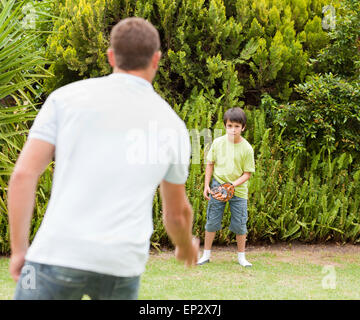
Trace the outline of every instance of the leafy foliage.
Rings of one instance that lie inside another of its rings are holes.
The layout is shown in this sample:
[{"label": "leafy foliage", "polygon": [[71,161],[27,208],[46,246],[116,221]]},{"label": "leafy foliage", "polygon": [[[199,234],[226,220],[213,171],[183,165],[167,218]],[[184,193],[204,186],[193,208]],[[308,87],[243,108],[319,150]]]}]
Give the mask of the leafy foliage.
[{"label": "leafy foliage", "polygon": [[313,152],[310,158],[309,168],[303,168],[301,155],[294,156],[289,153],[282,156],[279,147],[280,137],[277,142],[271,139],[268,128],[262,142],[256,162],[257,170],[253,176],[250,184],[249,229],[249,239],[254,241],[264,239],[272,241],[270,242],[299,240],[305,242],[323,242],[328,241],[351,242],[355,243],[360,241],[360,222],[358,211],[360,202],[359,191],[360,169],[349,174],[353,159],[350,154],[343,154],[337,157],[328,154],[325,148],[321,149],[319,153]]},{"label": "leafy foliage", "polygon": [[231,101],[240,106],[249,99],[256,98],[259,93],[268,92],[286,101],[290,98],[293,85],[304,80],[306,75],[312,72],[308,65],[308,58],[313,57],[318,50],[325,47],[329,40],[328,33],[321,28],[322,10],[325,0],[299,0],[295,1],[283,0],[260,0],[232,1],[212,0],[208,1],[186,0],[153,0],[149,1],[141,0],[135,2],[110,0],[90,0],[55,0],[59,3],[58,12],[60,19],[54,24],[54,34],[48,38],[48,57],[56,62],[50,67],[55,77],[47,82],[46,88],[49,92],[58,87],[78,79],[103,75],[110,72],[105,55],[111,26],[127,16],[140,16],[149,20],[157,27],[161,36],[163,57],[158,76],[155,82],[155,88],[172,103],[184,103],[191,95],[192,89],[197,87],[198,91],[214,89],[217,97],[232,91]]},{"label": "leafy foliage", "polygon": [[[272,242],[283,241],[321,242],[332,241],[358,243],[360,239],[360,218],[358,214],[358,210],[360,203],[360,168],[352,169],[354,158],[348,152],[337,156],[328,153],[325,147],[311,153],[308,165],[304,167],[303,162],[303,155],[299,153],[284,152],[283,147],[289,141],[282,141],[281,135],[274,135],[275,128],[267,128],[266,123],[267,114],[263,108],[253,110],[245,109],[248,119],[248,128],[245,132],[245,138],[253,145],[256,157],[256,172],[252,174],[249,185],[249,197],[248,210],[249,216],[248,227],[249,231],[248,236],[249,241],[268,241]],[[186,184],[187,194],[193,207],[194,215],[193,233],[203,238],[205,230],[207,202],[203,197],[204,169],[204,157],[206,148],[196,148],[197,141],[196,137],[192,136],[192,147],[193,153],[200,152],[200,164],[192,163],[188,180]],[[152,239],[154,245],[168,244],[169,240],[162,224],[161,204],[158,192],[154,199],[154,233]],[[216,235],[215,242],[224,244],[228,244],[236,241],[234,234],[229,231],[231,213],[227,204],[223,218],[223,227]],[[205,105],[207,110],[212,110],[211,104],[203,96],[197,98]],[[214,139],[218,135],[223,133],[214,131],[210,135],[210,139]],[[203,132],[204,138],[208,134]]]},{"label": "leafy foliage", "polygon": [[[40,101],[43,89],[41,80],[51,72],[55,76],[45,79],[45,89],[48,94],[56,88],[77,80],[105,75],[111,72],[105,56],[111,27],[121,19],[130,16],[141,16],[151,21],[160,32],[163,56],[154,87],[173,107],[186,124],[192,139],[193,160],[186,186],[187,193],[194,210],[194,234],[203,237],[207,203],[203,197],[204,169],[204,158],[212,140],[225,133],[222,122],[223,113],[230,107],[243,106],[247,114],[248,122],[244,137],[255,147],[256,171],[250,180],[249,223],[249,240],[290,241],[295,239],[306,242],[335,240],[356,243],[360,241],[359,199],[359,96],[357,43],[358,19],[356,2],[347,0],[347,9],[339,8],[339,1],[315,0],[149,0],[56,0],[40,5],[38,1],[24,1],[7,0],[1,2],[0,26],[0,144],[0,252],[7,253],[9,249],[6,201],[7,180],[26,138],[29,124],[36,114],[35,103]],[[38,188],[30,239],[34,236],[41,222],[50,195],[53,166],[52,162],[41,178]],[[158,191],[154,198],[153,213],[154,223],[153,246],[169,243],[162,221],[161,203]],[[25,14],[21,9],[28,2],[33,3],[44,22],[36,26],[37,33],[23,29],[19,23]],[[322,29],[323,7],[330,4],[334,6],[339,19],[334,30]],[[216,236],[219,243],[235,242],[235,236],[224,227]],[[46,48],[46,58],[51,61],[49,72],[42,68],[44,48]],[[225,210],[223,225],[227,226],[231,220],[228,205]],[[49,30],[46,47],[42,42]],[[315,72],[334,72],[316,76]],[[351,76],[351,81],[340,77]]]},{"label": "leafy foliage", "polygon": [[[45,78],[50,75],[44,68],[46,61],[43,56],[41,47],[43,43],[41,29],[32,28],[28,28],[30,22],[26,20],[27,11],[22,9],[28,4],[37,13],[47,13],[42,11],[42,7],[31,1],[26,0],[22,1],[7,0],[0,2],[0,116],[0,239],[0,253],[9,251],[9,239],[6,202],[7,198],[7,183],[17,158],[25,142],[30,123],[35,118],[37,111],[35,107],[37,98],[42,94],[42,83],[38,79]],[[41,212],[44,202],[37,198],[37,212]],[[38,214],[35,215],[32,226],[39,221]],[[39,192],[44,189],[43,185],[39,187]]]},{"label": "leafy foliage", "polygon": [[325,147],[328,152],[335,152],[339,154],[346,152],[358,158],[360,150],[360,86],[358,82],[348,82],[331,74],[320,75],[316,75],[312,77],[305,83],[296,86],[296,90],[300,95],[301,99],[289,104],[276,106],[276,116],[275,123],[284,128],[284,136],[286,136],[288,150],[295,149],[307,152],[320,152],[321,148]]},{"label": "leafy foliage", "polygon": [[360,14],[360,2],[356,0],[344,0],[336,17],[336,21],[335,28],[329,33],[330,41],[328,45],[320,50],[318,57],[317,69],[332,73],[344,77],[359,81],[360,77]]}]

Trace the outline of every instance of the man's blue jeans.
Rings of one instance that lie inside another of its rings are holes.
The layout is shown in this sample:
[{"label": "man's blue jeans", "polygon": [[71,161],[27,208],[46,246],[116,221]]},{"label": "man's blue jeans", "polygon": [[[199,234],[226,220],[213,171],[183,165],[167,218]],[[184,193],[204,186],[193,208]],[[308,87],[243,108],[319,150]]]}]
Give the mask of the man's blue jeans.
[{"label": "man's blue jeans", "polygon": [[81,270],[64,267],[42,264],[26,261],[22,269],[21,275],[17,284],[14,299],[17,300],[79,300],[86,294],[92,299],[117,300],[134,300],[138,298],[138,293],[140,281],[140,276],[130,277],[119,277]]}]

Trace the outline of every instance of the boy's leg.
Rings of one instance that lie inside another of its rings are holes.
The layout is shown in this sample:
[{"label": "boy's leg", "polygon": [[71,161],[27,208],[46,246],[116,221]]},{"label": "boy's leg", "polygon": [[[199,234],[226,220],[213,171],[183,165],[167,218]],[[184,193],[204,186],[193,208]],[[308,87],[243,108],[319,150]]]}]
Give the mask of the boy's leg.
[{"label": "boy's leg", "polygon": [[247,234],[242,235],[238,234],[236,235],[237,247],[238,252],[245,252],[246,235]]},{"label": "boy's leg", "polygon": [[210,262],[211,252],[212,244],[216,234],[216,231],[214,232],[205,231],[205,232],[204,251],[202,257],[198,260],[197,264],[200,265]]},{"label": "boy's leg", "polygon": [[216,230],[215,232],[205,231],[205,237],[204,246],[204,250],[211,250],[213,241],[215,237],[216,233]]},{"label": "boy's leg", "polygon": [[238,260],[239,264],[245,267],[250,267],[253,265],[245,259],[245,248],[246,238],[246,234],[240,235],[241,234],[237,234],[236,237],[238,253]]},{"label": "boy's leg", "polygon": [[237,245],[238,253],[238,261],[240,265],[247,267],[251,267],[253,265],[247,261],[245,257],[245,248],[247,229],[246,225],[248,217],[247,212],[247,200],[245,199],[234,196],[229,202],[230,204],[231,215],[231,219],[230,230],[236,234]]},{"label": "boy's leg", "polygon": [[[210,262],[211,249],[213,241],[215,237],[216,231],[220,230],[221,228],[222,217],[226,203],[219,201],[215,199],[210,195],[210,199],[208,203],[207,212],[207,221],[205,227],[205,236],[204,251],[203,256],[199,259],[197,265],[201,265],[205,263]],[[214,187],[214,180],[212,185]]]}]

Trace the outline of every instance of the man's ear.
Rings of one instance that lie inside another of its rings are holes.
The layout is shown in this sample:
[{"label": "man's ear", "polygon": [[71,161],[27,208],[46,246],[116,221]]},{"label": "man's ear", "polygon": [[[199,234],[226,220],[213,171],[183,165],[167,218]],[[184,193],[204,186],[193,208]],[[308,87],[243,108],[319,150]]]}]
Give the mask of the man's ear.
[{"label": "man's ear", "polygon": [[242,132],[244,132],[246,128],[246,125],[244,125],[242,129]]},{"label": "man's ear", "polygon": [[111,67],[114,68],[116,65],[115,60],[115,56],[114,52],[112,48],[108,48],[107,51],[107,55],[108,61]]},{"label": "man's ear", "polygon": [[158,67],[158,65],[162,55],[161,51],[159,50],[160,51],[156,51],[153,56],[151,61],[151,65],[153,69],[157,69]]}]

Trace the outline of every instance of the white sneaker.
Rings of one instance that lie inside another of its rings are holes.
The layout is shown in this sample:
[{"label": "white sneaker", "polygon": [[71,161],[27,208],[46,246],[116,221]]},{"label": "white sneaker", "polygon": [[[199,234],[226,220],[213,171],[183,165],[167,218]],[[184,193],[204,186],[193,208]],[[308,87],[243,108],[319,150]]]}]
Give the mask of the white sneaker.
[{"label": "white sneaker", "polygon": [[204,256],[202,257],[198,260],[197,265],[202,265],[210,262],[210,258],[204,257]]},{"label": "white sneaker", "polygon": [[210,262],[211,250],[204,250],[202,257],[198,260],[197,265],[202,265],[206,263],[209,263]]},{"label": "white sneaker", "polygon": [[244,267],[252,267],[252,264],[245,259],[238,259],[239,264]]}]

